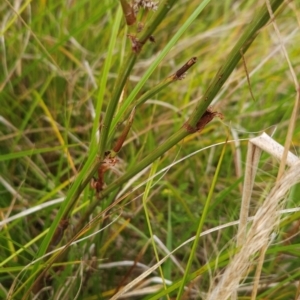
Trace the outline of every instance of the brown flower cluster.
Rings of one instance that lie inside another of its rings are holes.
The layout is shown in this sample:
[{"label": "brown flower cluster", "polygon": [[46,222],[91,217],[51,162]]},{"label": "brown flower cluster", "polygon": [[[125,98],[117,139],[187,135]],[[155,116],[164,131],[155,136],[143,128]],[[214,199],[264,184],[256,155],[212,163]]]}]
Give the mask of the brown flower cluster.
[{"label": "brown flower cluster", "polygon": [[137,14],[140,8],[148,9],[151,10],[156,11],[158,7],[158,2],[156,2],[149,0],[134,0],[133,4],[132,8],[133,7],[135,14]]}]

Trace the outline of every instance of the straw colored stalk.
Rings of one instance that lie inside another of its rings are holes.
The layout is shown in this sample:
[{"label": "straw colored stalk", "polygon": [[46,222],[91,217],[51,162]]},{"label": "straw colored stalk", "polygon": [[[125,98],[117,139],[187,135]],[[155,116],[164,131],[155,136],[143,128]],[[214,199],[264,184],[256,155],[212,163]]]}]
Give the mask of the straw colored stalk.
[{"label": "straw colored stalk", "polygon": [[254,255],[258,253],[263,246],[269,243],[271,233],[275,231],[279,223],[280,218],[279,211],[284,205],[286,200],[285,196],[292,186],[300,181],[300,162],[297,162],[291,169],[287,171],[275,185],[260,208],[258,210],[255,216],[251,227],[250,228],[245,242],[238,253],[233,258],[231,262],[219,280],[219,282],[209,293],[207,300],[224,299],[228,299],[232,294],[234,292],[238,290],[240,281],[242,281],[244,276],[246,276],[253,262]]}]

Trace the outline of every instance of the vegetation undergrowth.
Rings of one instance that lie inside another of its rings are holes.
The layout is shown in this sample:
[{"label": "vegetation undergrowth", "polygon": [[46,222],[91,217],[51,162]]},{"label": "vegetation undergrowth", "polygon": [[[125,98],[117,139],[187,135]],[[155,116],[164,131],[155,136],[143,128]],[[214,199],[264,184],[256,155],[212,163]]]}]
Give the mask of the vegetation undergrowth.
[{"label": "vegetation undergrowth", "polygon": [[[265,132],[284,147],[297,155],[300,130],[298,118],[300,57],[300,7],[298,2],[278,0],[254,1],[173,0],[147,1],[112,0],[98,1],[5,1],[0,6],[1,15],[0,132],[0,194],[1,204],[0,299],[226,299],[230,296],[237,299],[297,299],[300,295],[298,256],[299,213],[297,200],[299,191],[297,167],[289,165],[287,156],[276,157],[264,152],[260,156],[253,187],[249,211],[242,211],[241,201],[245,198],[245,174],[249,174],[249,140]],[[238,228],[241,212],[249,218],[247,228]],[[246,266],[236,277],[232,275],[241,265]]]}]

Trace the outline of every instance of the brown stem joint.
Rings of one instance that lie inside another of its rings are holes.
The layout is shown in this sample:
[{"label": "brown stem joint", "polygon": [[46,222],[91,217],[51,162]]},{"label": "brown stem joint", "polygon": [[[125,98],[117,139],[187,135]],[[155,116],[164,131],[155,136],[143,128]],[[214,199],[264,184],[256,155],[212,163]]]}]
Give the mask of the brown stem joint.
[{"label": "brown stem joint", "polygon": [[197,123],[195,127],[191,126],[187,121],[183,126],[189,133],[194,133],[198,131],[202,131],[208,123],[212,121],[214,117],[218,116],[219,118],[223,119],[223,115],[222,114],[218,112],[212,111],[213,110],[209,107],[204,113],[201,117]]}]

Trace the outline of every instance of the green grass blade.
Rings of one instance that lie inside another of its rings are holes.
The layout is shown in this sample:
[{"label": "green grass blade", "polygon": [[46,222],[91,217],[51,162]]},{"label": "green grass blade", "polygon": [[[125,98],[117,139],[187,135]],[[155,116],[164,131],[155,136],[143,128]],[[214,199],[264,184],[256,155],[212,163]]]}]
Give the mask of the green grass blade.
[{"label": "green grass blade", "polygon": [[209,209],[211,201],[219,175],[221,169],[221,165],[223,161],[224,156],[227,144],[224,144],[221,155],[219,159],[218,163],[213,179],[205,205],[200,220],[199,218],[199,223],[197,227],[197,230],[195,238],[189,257],[188,261],[182,281],[176,299],[180,300],[183,294],[185,285],[186,285],[188,278],[188,277],[197,248],[200,239],[200,235],[202,231],[204,223],[206,219]]}]

